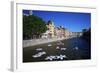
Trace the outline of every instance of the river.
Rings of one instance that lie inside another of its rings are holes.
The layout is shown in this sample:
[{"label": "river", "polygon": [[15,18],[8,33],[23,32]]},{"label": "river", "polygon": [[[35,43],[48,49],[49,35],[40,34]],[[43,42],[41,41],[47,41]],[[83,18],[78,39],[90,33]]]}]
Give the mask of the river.
[{"label": "river", "polygon": [[[65,61],[70,60],[82,60],[91,59],[91,44],[87,41],[81,37],[73,37],[75,38],[65,39],[67,40],[58,41],[50,43],[43,44],[34,46],[30,46],[30,47],[23,48],[23,61],[24,63],[28,62],[26,63],[31,62],[41,62],[45,61],[43,62],[48,61],[62,61],[67,60]],[[37,53],[38,55],[40,52],[45,53],[40,56],[36,57],[35,57]],[[55,58],[53,59],[46,59],[49,57],[52,56]],[[61,57],[61,55],[65,56],[63,58],[59,58],[60,55]]]}]

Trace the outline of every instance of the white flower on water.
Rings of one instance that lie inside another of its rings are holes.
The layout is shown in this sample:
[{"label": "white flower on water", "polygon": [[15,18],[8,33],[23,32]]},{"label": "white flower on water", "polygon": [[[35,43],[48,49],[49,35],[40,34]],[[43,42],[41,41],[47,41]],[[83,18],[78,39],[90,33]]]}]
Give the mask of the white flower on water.
[{"label": "white flower on water", "polygon": [[35,49],[38,51],[42,51],[44,49],[40,48]]},{"label": "white flower on water", "polygon": [[52,44],[48,44],[48,46],[52,46]]},{"label": "white flower on water", "polygon": [[59,59],[64,60],[62,59],[66,58],[66,55],[58,55],[56,56],[48,56],[44,59],[46,60],[50,60],[50,61]]},{"label": "white flower on water", "polygon": [[57,56],[57,60],[58,59],[64,60],[62,59],[66,58],[66,55],[61,55]]},{"label": "white flower on water", "polygon": [[31,56],[35,58],[42,56],[39,54],[36,54],[34,55]]},{"label": "white flower on water", "polygon": [[54,59],[57,57],[55,56],[49,56]]},{"label": "white flower on water", "polygon": [[57,45],[56,49],[60,49],[59,45],[58,47]]},{"label": "white flower on water", "polygon": [[52,61],[53,59],[49,57],[48,57],[44,60],[48,60]]},{"label": "white flower on water", "polygon": [[40,52],[41,55],[46,54],[46,52],[42,51],[44,52]]},{"label": "white flower on water", "polygon": [[56,56],[56,59],[60,59],[60,56]]},{"label": "white flower on water", "polygon": [[37,58],[37,57],[41,57],[43,55],[47,53],[43,51],[44,52],[40,52],[34,55],[32,55],[32,57]]},{"label": "white flower on water", "polygon": [[48,56],[44,59],[47,60],[53,61],[51,60],[55,59],[55,56]]},{"label": "white flower on water", "polygon": [[79,48],[77,46],[74,48],[72,49],[78,50]]},{"label": "white flower on water", "polygon": [[61,48],[61,50],[66,50],[68,48]]}]

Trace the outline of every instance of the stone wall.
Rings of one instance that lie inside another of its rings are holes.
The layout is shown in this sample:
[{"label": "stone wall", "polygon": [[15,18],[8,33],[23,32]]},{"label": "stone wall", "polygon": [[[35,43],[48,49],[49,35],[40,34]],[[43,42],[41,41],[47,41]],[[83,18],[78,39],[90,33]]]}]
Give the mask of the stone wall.
[{"label": "stone wall", "polygon": [[[23,40],[23,47],[27,47],[36,45],[43,44],[51,42],[54,42],[60,40],[64,40],[65,38],[50,38],[52,39],[48,38],[50,39],[37,39],[27,40]],[[67,39],[68,38],[66,38],[66,39]]]}]

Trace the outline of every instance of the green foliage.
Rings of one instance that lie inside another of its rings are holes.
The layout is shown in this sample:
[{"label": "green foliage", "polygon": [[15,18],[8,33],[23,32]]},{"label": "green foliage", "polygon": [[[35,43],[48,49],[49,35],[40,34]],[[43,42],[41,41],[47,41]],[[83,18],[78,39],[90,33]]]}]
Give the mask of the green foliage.
[{"label": "green foliage", "polygon": [[89,29],[84,31],[83,34],[83,39],[84,37],[87,41],[91,42],[91,28],[89,28]]},{"label": "green foliage", "polygon": [[31,39],[33,36],[34,34],[36,37],[40,37],[38,36],[40,35],[46,31],[47,29],[45,22],[42,20],[43,19],[34,15],[28,15],[30,16],[23,15],[23,39]]}]

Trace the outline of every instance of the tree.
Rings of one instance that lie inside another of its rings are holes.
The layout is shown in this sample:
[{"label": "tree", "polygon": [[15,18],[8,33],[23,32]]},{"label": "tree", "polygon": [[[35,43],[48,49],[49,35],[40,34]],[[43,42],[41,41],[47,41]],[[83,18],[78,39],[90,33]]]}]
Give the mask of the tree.
[{"label": "tree", "polygon": [[84,33],[83,31],[83,36],[87,41],[91,42],[91,28],[87,29]]},{"label": "tree", "polygon": [[42,18],[39,17],[34,15],[27,15],[29,16],[23,15],[23,39],[32,39],[33,37],[33,35],[35,35],[37,39],[42,33],[46,32],[47,29],[46,24],[42,19]]}]

